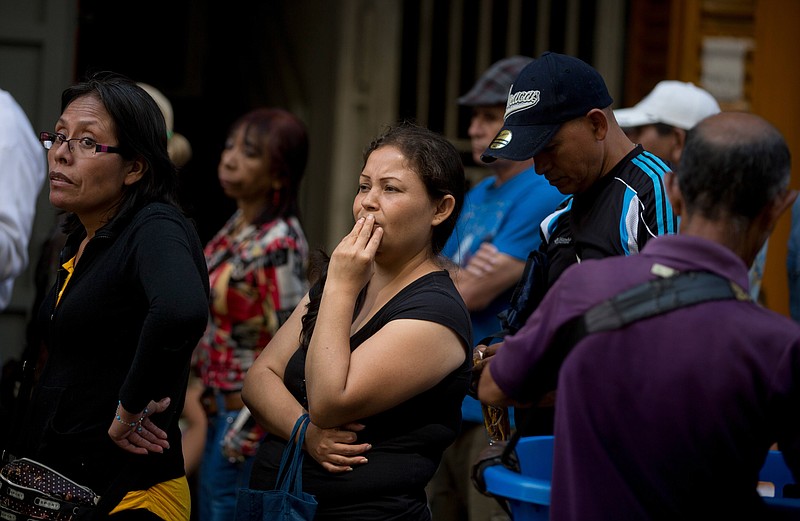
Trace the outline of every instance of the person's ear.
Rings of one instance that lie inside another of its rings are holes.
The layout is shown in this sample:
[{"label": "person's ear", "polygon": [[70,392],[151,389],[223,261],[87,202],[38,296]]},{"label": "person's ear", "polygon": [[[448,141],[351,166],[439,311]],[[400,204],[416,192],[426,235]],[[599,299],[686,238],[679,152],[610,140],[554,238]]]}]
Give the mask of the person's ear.
[{"label": "person's ear", "polygon": [[128,170],[122,183],[126,186],[130,186],[139,181],[143,176],[147,169],[147,165],[143,158],[140,157],[128,163]]},{"label": "person's ear", "polygon": [[455,199],[453,195],[447,194],[440,199],[437,204],[436,207],[432,222],[432,226],[437,226],[446,220],[452,213],[455,207]]},{"label": "person's ear", "polygon": [[778,194],[752,221],[749,227],[749,235],[753,237],[752,243],[753,247],[747,256],[741,256],[748,265],[752,264],[758,253],[773,231],[776,224],[781,215],[787,210],[791,208],[798,196],[798,191],[787,189]]},{"label": "person's ear", "polygon": [[675,142],[680,149],[682,150],[685,144],[686,134],[686,130],[677,127],[673,127],[672,131]]},{"label": "person's ear", "polygon": [[684,202],[682,194],[679,187],[678,177],[672,170],[665,173],[664,181],[668,199],[673,209],[673,214],[680,216],[683,214],[684,208]]},{"label": "person's ear", "polygon": [[592,131],[596,140],[600,141],[604,140],[607,134],[609,126],[607,116],[603,110],[595,108],[589,111],[586,116],[591,126]]},{"label": "person's ear", "polygon": [[673,127],[672,134],[673,146],[670,161],[675,165],[679,164],[684,146],[685,146],[686,132],[684,129]]},{"label": "person's ear", "polygon": [[791,208],[798,196],[798,191],[787,189],[777,196],[773,200],[765,209],[768,229],[771,231],[778,220],[784,212]]}]

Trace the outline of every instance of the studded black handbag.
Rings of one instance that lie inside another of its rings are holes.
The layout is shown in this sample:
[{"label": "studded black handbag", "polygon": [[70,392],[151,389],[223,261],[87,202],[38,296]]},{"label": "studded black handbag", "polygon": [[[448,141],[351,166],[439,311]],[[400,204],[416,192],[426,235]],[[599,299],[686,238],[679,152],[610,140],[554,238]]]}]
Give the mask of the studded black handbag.
[{"label": "studded black handbag", "polygon": [[0,518],[9,521],[47,520],[58,521],[76,521],[87,517],[101,498],[90,489],[77,483],[52,469],[31,459],[21,458],[6,463],[0,470]]}]

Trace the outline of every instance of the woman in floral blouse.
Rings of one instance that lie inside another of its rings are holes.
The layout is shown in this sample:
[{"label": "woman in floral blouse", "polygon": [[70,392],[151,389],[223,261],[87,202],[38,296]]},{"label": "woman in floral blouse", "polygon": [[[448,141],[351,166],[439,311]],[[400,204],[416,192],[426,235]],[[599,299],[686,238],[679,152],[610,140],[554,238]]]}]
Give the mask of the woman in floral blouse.
[{"label": "woman in floral blouse", "polygon": [[218,168],[218,177],[225,194],[236,201],[238,209],[205,248],[211,286],[210,317],[208,327],[195,352],[195,372],[203,386],[202,401],[208,416],[208,433],[199,476],[199,520],[204,521],[228,521],[234,517],[237,488],[247,486],[252,459],[264,434],[251,418],[240,397],[244,376],[261,350],[307,292],[306,269],[308,246],[298,219],[297,197],[298,189],[307,161],[308,142],[305,127],[296,116],[283,110],[264,108],[247,113],[234,123],[229,133]]}]

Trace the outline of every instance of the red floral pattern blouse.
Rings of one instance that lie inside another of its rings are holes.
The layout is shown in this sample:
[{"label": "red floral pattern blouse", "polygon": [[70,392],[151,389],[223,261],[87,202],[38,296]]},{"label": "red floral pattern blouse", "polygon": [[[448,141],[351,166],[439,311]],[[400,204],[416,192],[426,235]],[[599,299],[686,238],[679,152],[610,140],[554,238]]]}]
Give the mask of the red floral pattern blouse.
[{"label": "red floral pattern blouse", "polygon": [[224,391],[238,391],[242,389],[244,376],[258,355],[307,292],[306,266],[308,254],[308,245],[298,220],[294,217],[273,220],[260,225],[247,225],[237,234],[233,232],[241,216],[238,210],[207,245],[205,251],[211,286],[210,315],[208,327],[195,352],[195,368],[205,386]]}]

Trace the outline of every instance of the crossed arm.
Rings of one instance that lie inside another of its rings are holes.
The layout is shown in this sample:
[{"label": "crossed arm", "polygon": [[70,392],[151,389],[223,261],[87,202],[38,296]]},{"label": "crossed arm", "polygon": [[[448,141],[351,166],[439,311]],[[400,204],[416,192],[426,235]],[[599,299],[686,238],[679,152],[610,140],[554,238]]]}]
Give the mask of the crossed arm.
[{"label": "crossed arm", "polygon": [[[350,348],[351,324],[356,296],[371,277],[375,249],[380,238],[373,242],[372,225],[360,220],[333,253],[315,327],[306,358],[305,375],[311,424],[306,435],[306,451],[329,471],[343,471],[367,461],[362,454],[371,448],[366,444],[356,444],[357,432],[364,427],[356,421],[388,409],[433,386],[462,363],[466,355],[463,344],[454,331],[440,324],[419,320],[393,320],[351,352]],[[305,411],[283,383],[286,365],[298,347],[303,315],[308,301],[306,297],[264,350],[248,373],[244,384],[243,399],[257,419],[270,432],[288,439],[295,420]]]},{"label": "crossed arm", "polygon": [[492,244],[485,241],[468,261],[467,265],[452,274],[453,280],[469,311],[471,312],[483,310],[502,293],[515,285],[522,275],[526,262],[501,252]]}]

